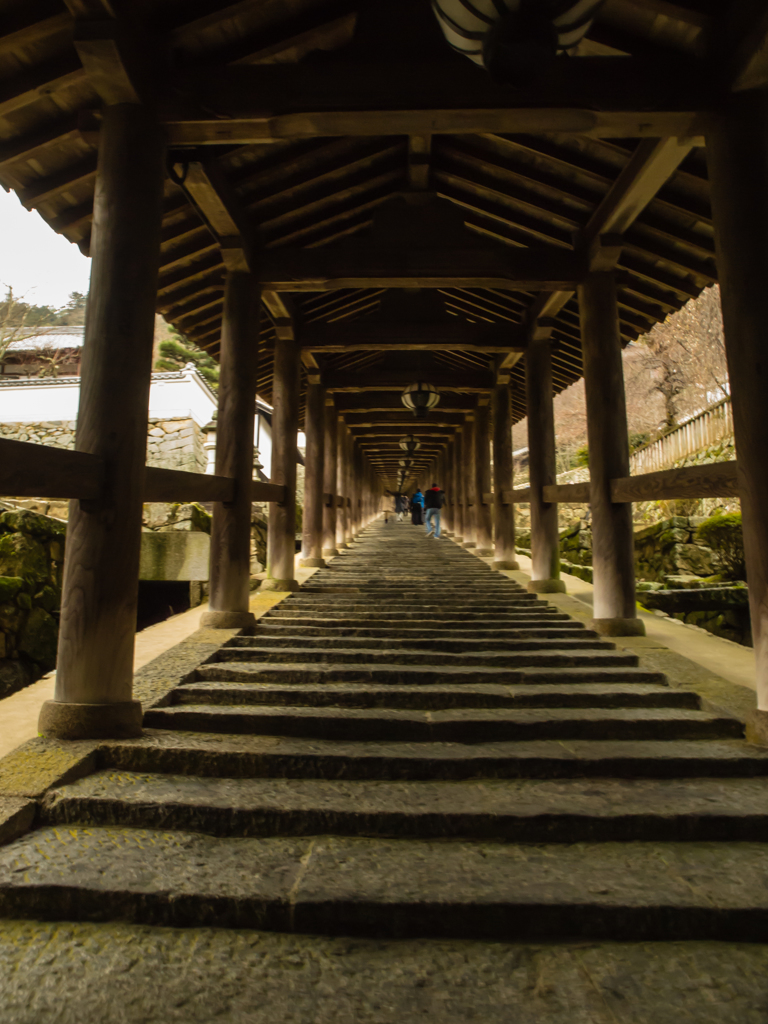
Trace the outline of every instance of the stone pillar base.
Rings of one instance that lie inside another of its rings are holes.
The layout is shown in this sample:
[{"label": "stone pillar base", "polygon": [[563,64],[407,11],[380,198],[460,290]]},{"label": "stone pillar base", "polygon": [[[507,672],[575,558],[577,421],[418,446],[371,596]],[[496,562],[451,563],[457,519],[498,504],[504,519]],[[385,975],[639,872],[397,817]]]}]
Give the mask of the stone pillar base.
[{"label": "stone pillar base", "polygon": [[474,549],[476,546],[476,542],[467,541],[462,543],[461,542],[461,546],[468,549]]},{"label": "stone pillar base", "polygon": [[591,620],[588,627],[603,636],[646,636],[645,624],[641,618],[626,618],[616,617],[614,618],[603,618]]},{"label": "stone pillar base", "polygon": [[200,621],[200,626],[210,628],[234,629],[255,627],[256,621],[253,613],[249,611],[225,611],[211,610],[202,614]]},{"label": "stone pillar base", "polygon": [[72,703],[49,700],[42,705],[38,722],[38,732],[45,737],[66,740],[93,739],[124,739],[140,737],[142,733],[142,709],[139,701],[93,704]]},{"label": "stone pillar base", "polygon": [[526,588],[528,592],[535,593],[566,593],[566,588],[565,584],[562,580],[556,579],[542,579],[538,580],[530,580]]},{"label": "stone pillar base", "polygon": [[339,551],[335,548],[330,548],[326,549],[323,549],[323,555],[324,559],[331,558],[339,555]]},{"label": "stone pillar base", "polygon": [[755,709],[747,715],[745,732],[747,742],[763,746],[768,746],[768,711]]},{"label": "stone pillar base", "polygon": [[492,569],[497,570],[520,570],[520,563],[515,560],[494,560],[491,566]]},{"label": "stone pillar base", "polygon": [[262,581],[260,588],[261,591],[291,592],[300,590],[300,584],[294,579],[277,579],[269,578]]},{"label": "stone pillar base", "polygon": [[493,549],[476,548],[474,553],[480,557],[490,557],[494,555]]},{"label": "stone pillar base", "polygon": [[299,562],[300,567],[313,568],[322,568],[326,567],[325,559],[313,557],[312,558],[300,559]]}]

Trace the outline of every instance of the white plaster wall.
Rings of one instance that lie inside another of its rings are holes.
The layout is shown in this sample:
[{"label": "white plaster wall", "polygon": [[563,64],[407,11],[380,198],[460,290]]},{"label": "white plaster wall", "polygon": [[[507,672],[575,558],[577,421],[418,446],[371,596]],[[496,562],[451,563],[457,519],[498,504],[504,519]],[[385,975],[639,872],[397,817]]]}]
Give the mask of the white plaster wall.
[{"label": "white plaster wall", "polygon": [[[39,423],[74,422],[77,418],[80,384],[79,376],[48,381],[41,377],[23,381],[4,381],[0,386],[0,423]],[[150,388],[149,417],[156,420],[191,418],[201,427],[211,420],[216,409],[216,399],[196,370],[190,369],[177,374],[153,374]],[[261,425],[255,428],[254,441],[258,444],[261,464],[267,477],[271,477],[271,427],[261,418]]]}]

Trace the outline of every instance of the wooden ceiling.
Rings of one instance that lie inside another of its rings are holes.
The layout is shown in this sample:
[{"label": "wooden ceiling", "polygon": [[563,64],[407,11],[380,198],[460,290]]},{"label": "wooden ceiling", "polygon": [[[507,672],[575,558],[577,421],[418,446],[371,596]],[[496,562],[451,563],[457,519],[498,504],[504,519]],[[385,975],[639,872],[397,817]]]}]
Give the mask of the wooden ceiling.
[{"label": "wooden ceiling", "polygon": [[[617,273],[622,338],[633,341],[717,279],[703,137],[707,114],[725,89],[765,84],[766,5],[751,1],[607,0],[576,58],[562,59],[554,73],[525,91],[502,85],[446,47],[426,0],[390,0],[380,4],[331,0],[149,0],[121,5],[115,0],[0,0],[0,182],[85,253],[89,250],[100,107],[104,93],[89,57],[90,23],[113,17],[127,36],[109,36],[141,89],[154,89],[170,142],[157,310],[198,344],[217,355],[229,222],[255,257],[267,292],[261,326],[259,395],[271,398],[272,352],[289,315],[305,346],[304,367],[334,390],[358,435],[398,427],[399,385],[430,374],[445,393],[431,418],[441,444],[457,420],[497,380],[510,379],[516,420],[524,415],[524,345],[538,317],[552,336],[554,385],[559,392],[581,376],[579,318],[574,283],[609,236],[621,236]],[[417,227],[430,210],[446,213],[456,243],[425,237],[380,261],[375,243],[405,210]],[[388,332],[385,297],[397,306],[397,286],[424,287],[443,300],[433,323]],[[418,257],[399,275],[397,261],[413,247]],[[377,450],[389,453],[390,441],[383,435]]]}]

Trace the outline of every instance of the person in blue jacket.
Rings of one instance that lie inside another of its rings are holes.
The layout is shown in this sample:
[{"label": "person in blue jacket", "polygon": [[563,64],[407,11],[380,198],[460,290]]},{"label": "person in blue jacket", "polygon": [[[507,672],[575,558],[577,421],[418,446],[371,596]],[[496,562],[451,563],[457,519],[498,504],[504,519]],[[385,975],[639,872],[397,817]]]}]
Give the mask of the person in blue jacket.
[{"label": "person in blue jacket", "polygon": [[424,497],[420,489],[418,487],[411,499],[411,503],[412,525],[422,525],[423,521],[424,501]]}]

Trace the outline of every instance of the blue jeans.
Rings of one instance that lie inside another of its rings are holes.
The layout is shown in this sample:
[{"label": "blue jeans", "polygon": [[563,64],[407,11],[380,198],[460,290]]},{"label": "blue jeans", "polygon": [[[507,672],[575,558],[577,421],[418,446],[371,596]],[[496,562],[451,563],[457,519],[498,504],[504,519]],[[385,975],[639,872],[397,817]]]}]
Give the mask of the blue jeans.
[{"label": "blue jeans", "polygon": [[429,536],[434,531],[435,538],[440,538],[440,532],[441,510],[436,508],[428,508],[425,513],[425,519],[426,535]]}]

